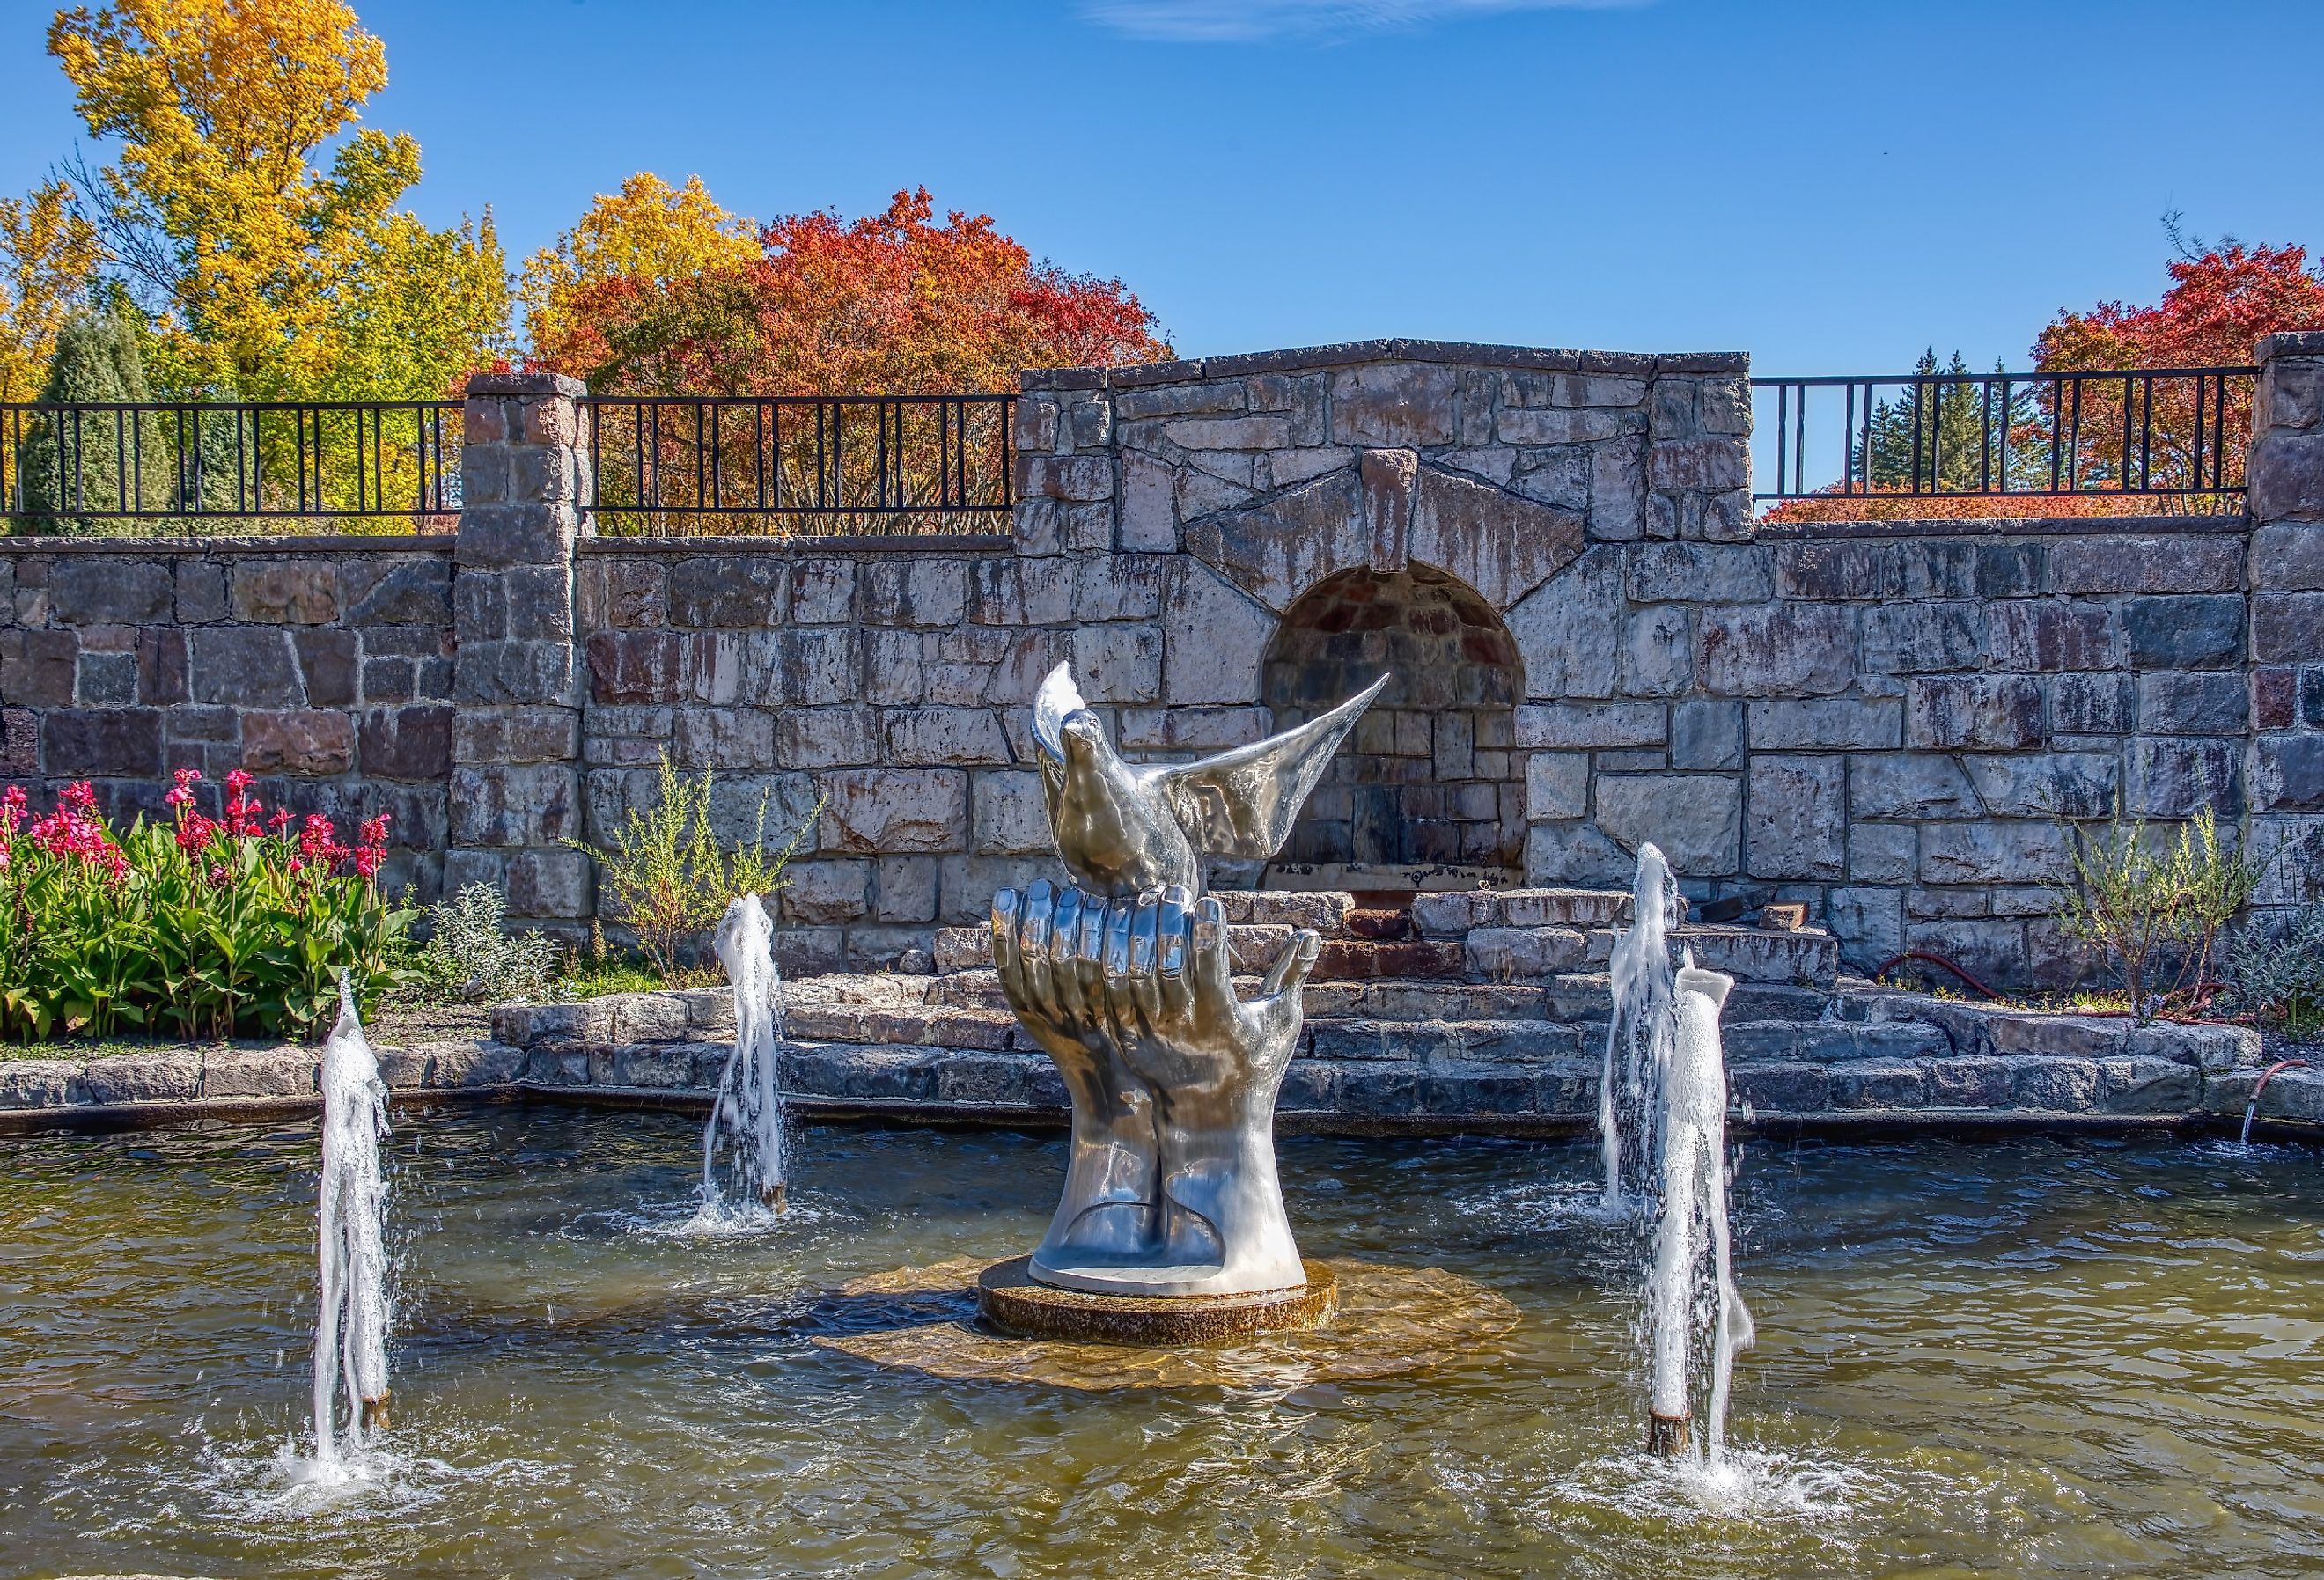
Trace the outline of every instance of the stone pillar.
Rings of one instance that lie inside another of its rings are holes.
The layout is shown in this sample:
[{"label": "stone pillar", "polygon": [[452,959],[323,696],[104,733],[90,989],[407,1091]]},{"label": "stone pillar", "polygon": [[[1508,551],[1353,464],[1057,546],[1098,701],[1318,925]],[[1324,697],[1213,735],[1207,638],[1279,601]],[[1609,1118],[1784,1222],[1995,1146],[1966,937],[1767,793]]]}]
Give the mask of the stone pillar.
[{"label": "stone pillar", "polygon": [[2266,906],[2324,899],[2324,332],[2306,331],[2262,337],[2255,352],[2259,369],[2246,471],[2252,535],[2248,566],[2252,721],[2247,772],[2255,850],[2278,855],[2257,901]]},{"label": "stone pillar", "polygon": [[561,842],[582,835],[579,760],[583,670],[575,633],[575,557],[588,478],[580,383],[558,374],[476,374],[466,386],[462,509],[453,588],[456,648],[447,892],[481,881],[504,888],[511,916],[580,926],[592,913],[590,860]]}]

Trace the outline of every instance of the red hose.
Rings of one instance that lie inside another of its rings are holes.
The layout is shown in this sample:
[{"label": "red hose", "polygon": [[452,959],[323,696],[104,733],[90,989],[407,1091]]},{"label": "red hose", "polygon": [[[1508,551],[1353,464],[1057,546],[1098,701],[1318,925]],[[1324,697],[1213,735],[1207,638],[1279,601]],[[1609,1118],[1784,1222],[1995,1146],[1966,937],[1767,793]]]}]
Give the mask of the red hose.
[{"label": "red hose", "polygon": [[1946,969],[1983,997],[1991,1000],[2001,996],[1956,963],[1941,954],[1931,951],[1915,949],[1900,953],[1881,965],[1872,975],[1876,980],[1886,975],[1892,968],[1908,959],[1930,963]]},{"label": "red hose", "polygon": [[2294,1058],[2279,1060],[2268,1067],[2263,1073],[2255,1085],[2250,1101],[2255,1105],[2260,1096],[2273,1076],[2284,1069],[2292,1067],[2309,1068],[2308,1060]]}]

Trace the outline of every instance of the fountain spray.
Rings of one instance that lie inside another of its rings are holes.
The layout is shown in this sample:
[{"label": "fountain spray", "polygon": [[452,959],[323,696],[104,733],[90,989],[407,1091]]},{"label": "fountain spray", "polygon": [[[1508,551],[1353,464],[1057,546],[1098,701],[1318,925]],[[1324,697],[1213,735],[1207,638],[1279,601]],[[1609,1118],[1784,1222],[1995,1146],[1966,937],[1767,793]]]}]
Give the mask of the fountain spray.
[{"label": "fountain spray", "polygon": [[738,1180],[762,1207],[779,1213],[786,1206],[787,1170],[779,1060],[782,984],[771,955],[771,921],[757,895],[744,895],[732,901],[715,937],[715,950],[731,982],[736,1023],[735,1043],[724,1067],[704,1136],[703,1203],[706,1210],[715,1210],[724,1202],[714,1168],[722,1122],[730,1137],[730,1153]]},{"label": "fountain spray", "polygon": [[1604,1052],[1599,1092],[1599,1125],[1605,1177],[1604,1212],[1618,1216],[1628,1204],[1622,1180],[1622,1127],[1627,1116],[1637,1142],[1637,1167],[1649,1167],[1654,1154],[1660,1092],[1671,1059],[1673,975],[1668,955],[1667,932],[1679,903],[1676,882],[1661,851],[1651,843],[1640,845],[1632,906],[1632,923],[1613,946],[1609,966],[1613,1008]]},{"label": "fountain spray", "polygon": [[384,1188],[380,1146],[388,1131],[387,1092],[361,1026],[346,969],[338,971],[340,1013],[320,1057],[320,1085],[323,1102],[319,1204],[319,1314],[315,1354],[313,1408],[318,1461],[337,1464],[335,1381],[343,1375],[357,1413],[350,1424],[350,1438],[360,1445],[366,1430],[388,1428],[389,1392],[385,1343],[390,1317],[383,1240]]},{"label": "fountain spray", "polygon": [[1734,1358],[1754,1337],[1753,1324],[1734,1281],[1726,1187],[1725,1132],[1727,1086],[1718,1019],[1734,979],[1694,966],[1691,953],[1674,978],[1673,1048],[1663,1094],[1660,1217],[1655,1229],[1648,1294],[1651,1344],[1648,1446],[1655,1455],[1678,1455],[1689,1448],[1691,1416],[1690,1360],[1696,1342],[1697,1291],[1707,1271],[1715,1301],[1711,1344],[1712,1375],[1705,1412],[1707,1459],[1714,1467],[1723,1459],[1725,1419]]}]

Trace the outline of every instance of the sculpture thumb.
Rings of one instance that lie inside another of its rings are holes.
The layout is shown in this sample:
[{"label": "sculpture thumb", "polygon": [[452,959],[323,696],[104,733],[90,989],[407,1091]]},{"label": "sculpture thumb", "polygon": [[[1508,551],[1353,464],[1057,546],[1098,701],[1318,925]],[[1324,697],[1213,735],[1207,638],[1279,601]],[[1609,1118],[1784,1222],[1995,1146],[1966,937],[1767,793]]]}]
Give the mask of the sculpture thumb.
[{"label": "sculpture thumb", "polygon": [[1317,960],[1320,949],[1320,935],[1313,929],[1301,929],[1296,933],[1271,965],[1261,984],[1261,996],[1271,999],[1288,993],[1295,995],[1299,993]]}]

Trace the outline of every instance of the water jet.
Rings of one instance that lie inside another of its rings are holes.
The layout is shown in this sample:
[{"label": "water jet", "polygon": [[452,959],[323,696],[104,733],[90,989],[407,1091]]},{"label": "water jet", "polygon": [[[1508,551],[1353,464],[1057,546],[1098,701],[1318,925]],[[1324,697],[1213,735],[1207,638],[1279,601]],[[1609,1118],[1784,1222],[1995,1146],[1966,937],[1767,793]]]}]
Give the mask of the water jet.
[{"label": "water jet", "polygon": [[387,1428],[389,1396],[385,1345],[390,1317],[383,1240],[384,1189],[380,1146],[388,1131],[385,1088],[359,1019],[347,970],[339,971],[340,1014],[321,1054],[319,1077],[323,1103],[318,1201],[318,1318],[314,1359],[313,1418],[317,1463],[337,1464],[335,1387],[343,1377],[355,1411],[349,1435],[359,1444],[369,1430]]}]

